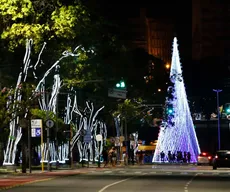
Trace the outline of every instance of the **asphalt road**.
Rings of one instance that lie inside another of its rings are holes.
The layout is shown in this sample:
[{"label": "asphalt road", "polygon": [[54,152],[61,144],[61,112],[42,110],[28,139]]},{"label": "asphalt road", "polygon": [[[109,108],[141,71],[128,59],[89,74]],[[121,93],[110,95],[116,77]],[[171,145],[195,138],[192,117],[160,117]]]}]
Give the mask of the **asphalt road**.
[{"label": "asphalt road", "polygon": [[84,192],[150,192],[154,191],[159,192],[230,192],[230,169],[225,169],[213,170],[209,167],[185,166],[149,166],[145,167],[126,168],[108,169],[99,172],[97,171],[92,171],[86,174],[82,174],[73,176],[58,178],[51,180],[42,182],[38,182],[7,190],[5,191],[16,192],[24,192],[28,191],[35,192],[77,192],[75,191]]}]

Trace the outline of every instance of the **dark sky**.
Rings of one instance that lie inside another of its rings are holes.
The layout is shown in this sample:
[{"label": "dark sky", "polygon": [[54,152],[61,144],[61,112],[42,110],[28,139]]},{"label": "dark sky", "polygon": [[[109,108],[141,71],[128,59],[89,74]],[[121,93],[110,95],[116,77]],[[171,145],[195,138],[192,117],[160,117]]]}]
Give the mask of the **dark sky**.
[{"label": "dark sky", "polygon": [[139,16],[139,11],[141,7],[147,8],[147,12],[149,17],[157,18],[160,17],[173,18],[175,25],[176,33],[175,33],[178,38],[179,48],[181,59],[182,64],[185,71],[192,71],[189,66],[191,62],[192,52],[192,8],[191,4],[186,1],[184,3],[180,3],[184,1],[170,1],[163,0],[155,2],[156,1],[149,1],[145,0],[141,1],[137,1],[131,4],[125,3],[128,1],[120,1],[122,0],[114,1],[104,1],[100,0],[98,5],[104,9],[104,13],[107,17],[118,21],[128,17]]},{"label": "dark sky", "polygon": [[[212,59],[208,61],[199,63],[195,63],[192,59],[192,0],[181,1],[177,0],[173,1],[160,0],[156,1],[145,0],[133,2],[130,4],[126,1],[117,0],[117,1],[96,0],[95,2],[99,8],[104,10],[104,14],[109,18],[115,21],[118,21],[128,17],[139,16],[139,11],[141,7],[146,8],[148,12],[148,16],[155,18],[160,17],[173,18],[175,25],[176,35],[178,38],[180,56],[182,65],[183,75],[185,82],[186,91],[188,96],[195,96],[214,97],[212,88],[221,88],[218,81],[223,82],[221,79],[223,75],[223,71],[220,66],[220,63],[227,63],[227,61],[220,61]],[[218,62],[219,66],[216,65]]]},{"label": "dark sky", "polygon": [[190,2],[180,3],[184,1],[181,1],[168,1],[169,0],[153,1],[145,0],[133,2],[129,5],[127,1],[116,0],[118,1],[111,1],[99,0],[97,6],[104,9],[104,14],[109,18],[116,20],[121,20],[124,18],[135,16],[139,16],[139,11],[141,7],[147,8],[148,16],[151,17],[164,17],[173,18],[175,22],[176,28],[176,34],[178,37],[178,41],[180,45],[180,53],[183,60],[191,60],[191,54],[192,48],[191,50],[192,30],[192,7]]},{"label": "dark sky", "polygon": [[95,7],[104,10],[104,14],[107,18],[112,20],[116,22],[124,19],[130,17],[138,17],[140,14],[140,7],[147,8],[147,13],[149,17],[156,18],[169,18],[174,20],[175,26],[175,34],[178,38],[179,48],[181,60],[183,68],[183,75],[185,80],[190,88],[192,93],[192,85],[196,83],[193,80],[193,74],[196,70],[193,68],[191,60],[192,60],[192,5],[187,1],[170,1],[166,0],[156,1],[145,0],[133,2],[130,4],[128,4],[128,1],[123,1],[119,0],[115,1],[110,1],[100,0],[96,2]]}]

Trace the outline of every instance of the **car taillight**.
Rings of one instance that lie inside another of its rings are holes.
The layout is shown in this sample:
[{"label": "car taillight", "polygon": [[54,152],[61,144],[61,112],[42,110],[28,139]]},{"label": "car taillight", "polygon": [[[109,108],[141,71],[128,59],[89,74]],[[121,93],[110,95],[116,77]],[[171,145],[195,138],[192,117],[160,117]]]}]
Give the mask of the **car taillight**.
[{"label": "car taillight", "polygon": [[218,157],[216,154],[215,158],[217,159]]},{"label": "car taillight", "polygon": [[206,153],[201,153],[205,156],[206,156]]},{"label": "car taillight", "polygon": [[211,157],[211,156],[209,156],[208,158],[210,161]]}]

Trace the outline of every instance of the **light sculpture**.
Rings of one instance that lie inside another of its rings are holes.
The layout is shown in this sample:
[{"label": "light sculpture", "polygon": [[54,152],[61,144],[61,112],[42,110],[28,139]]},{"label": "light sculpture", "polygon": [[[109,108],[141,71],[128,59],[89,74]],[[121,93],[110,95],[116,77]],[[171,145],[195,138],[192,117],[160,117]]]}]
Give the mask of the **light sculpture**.
[{"label": "light sculpture", "polygon": [[160,162],[160,152],[164,152],[167,156],[169,150],[173,155],[173,153],[177,154],[178,151],[185,152],[190,152],[191,156],[191,162],[197,162],[198,155],[200,154],[200,150],[193,123],[189,107],[183,80],[178,48],[177,42],[177,38],[174,38],[173,45],[173,50],[171,67],[170,74],[170,79],[173,85],[173,86],[168,89],[172,92],[172,98],[166,100],[166,103],[173,108],[173,113],[168,114],[167,118],[160,128],[160,132],[159,134],[155,152],[153,158],[153,162]]},{"label": "light sculpture", "polygon": [[[104,107],[104,106],[100,108],[97,110],[95,110],[93,103],[87,101],[84,110],[80,110],[78,107],[76,92],[74,92],[74,94],[67,94],[66,109],[65,107],[66,112],[64,118],[64,123],[67,124],[72,124],[74,130],[72,131],[76,134],[74,134],[70,141],[70,152],[71,154],[74,147],[76,143],[78,148],[80,159],[81,160],[87,160],[88,162],[88,158],[87,149],[91,150],[90,151],[90,161],[95,160],[96,160],[103,149],[103,147],[106,143],[107,133],[107,129],[105,123],[98,120],[96,118],[98,114]],[[101,134],[103,138],[103,142],[100,143],[100,151],[98,150],[99,148],[98,144],[96,141],[96,136],[97,134]],[[86,143],[84,140],[85,134],[89,134],[91,138],[90,142]],[[71,95],[74,95],[72,100]],[[94,158],[94,153],[96,154]]]},{"label": "light sculpture", "polygon": [[[36,96],[40,94],[39,101],[39,105],[42,110],[51,111],[56,113],[56,107],[57,97],[59,90],[61,86],[61,82],[60,77],[58,73],[54,75],[54,82],[51,94],[51,98],[46,97],[47,91],[46,93],[45,81],[46,77],[54,70],[58,71],[60,61],[65,58],[71,56],[78,57],[81,53],[74,53],[79,49],[85,52],[84,47],[78,46],[74,49],[73,53],[68,51],[64,51],[59,59],[46,71],[44,75],[38,83],[35,89],[31,95],[31,99]],[[33,68],[33,74],[35,79],[37,79],[36,72],[39,63],[41,63],[41,55],[47,43],[44,43],[40,52],[38,56],[37,62],[33,66],[31,63],[31,49],[33,44],[33,40],[27,40],[26,47],[26,51],[24,57],[22,70],[19,74],[15,89],[14,94],[10,101],[7,102],[7,106],[10,102],[13,106],[13,109],[17,109],[19,107],[18,104],[22,99],[21,84],[26,82],[27,78],[28,70]],[[4,154],[4,158],[3,165],[13,165],[15,162],[15,157],[18,144],[22,136],[22,132],[20,124],[20,118],[16,110],[13,111],[9,126],[10,130],[9,137],[7,144],[6,150]],[[44,151],[44,146],[41,146],[41,151]],[[27,115],[27,111],[25,111],[24,119]],[[49,101],[46,99],[49,98]]]},{"label": "light sculpture", "polygon": [[[22,129],[20,125],[20,118],[18,113],[16,109],[18,109],[19,105],[19,104],[22,100],[22,92],[21,88],[22,83],[25,83],[27,79],[28,69],[31,68],[36,68],[38,64],[40,61],[40,57],[44,48],[45,44],[43,46],[39,54],[38,60],[37,61],[34,67],[32,66],[30,62],[31,62],[30,55],[31,57],[31,50],[33,42],[31,38],[30,40],[27,40],[26,46],[26,50],[23,61],[23,66],[21,71],[19,74],[18,78],[14,92],[14,95],[9,102],[13,105],[13,109],[15,109],[12,113],[10,122],[9,123],[9,127],[10,131],[8,140],[6,150],[4,154],[4,158],[3,165],[13,165],[15,162],[15,158],[16,154],[17,146],[22,136]],[[27,115],[27,111],[26,110],[25,112],[24,119]],[[35,76],[35,71],[34,74]]]},{"label": "light sculpture", "polygon": [[[78,125],[78,129],[71,142],[72,143],[71,148],[71,152],[76,142],[77,144],[81,160],[87,157],[87,149],[91,150],[90,151],[90,155],[92,156],[93,152],[92,141],[93,143],[95,138],[93,135],[98,124],[98,120],[96,120],[96,118],[98,114],[104,107],[104,106],[95,111],[93,103],[88,103],[90,102],[86,101],[86,106],[84,110],[82,111],[80,111],[77,104],[77,99],[75,95],[73,107],[73,112],[75,113],[79,116]],[[87,143],[88,142],[84,142],[84,139],[80,140],[79,138],[81,137],[84,138],[84,134],[90,134],[91,138],[91,141]],[[94,146],[97,146],[94,142]]]}]

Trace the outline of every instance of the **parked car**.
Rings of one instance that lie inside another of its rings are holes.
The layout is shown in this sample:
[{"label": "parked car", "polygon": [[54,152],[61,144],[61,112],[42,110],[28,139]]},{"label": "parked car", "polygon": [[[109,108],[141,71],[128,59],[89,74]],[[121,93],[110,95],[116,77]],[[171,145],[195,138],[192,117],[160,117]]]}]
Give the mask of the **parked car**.
[{"label": "parked car", "polygon": [[213,160],[213,169],[215,170],[219,167],[229,167],[230,169],[230,151],[228,150],[220,150],[218,151],[217,151],[215,156]]},{"label": "parked car", "polygon": [[213,159],[211,154],[206,152],[202,152],[198,157],[198,160],[197,165],[211,165],[212,163],[212,159]]}]

